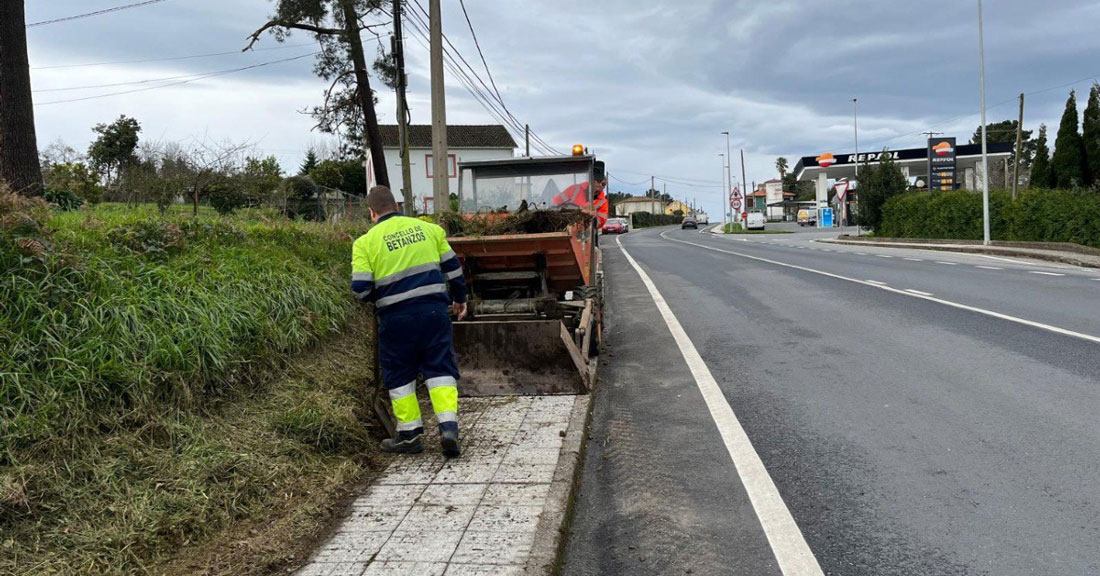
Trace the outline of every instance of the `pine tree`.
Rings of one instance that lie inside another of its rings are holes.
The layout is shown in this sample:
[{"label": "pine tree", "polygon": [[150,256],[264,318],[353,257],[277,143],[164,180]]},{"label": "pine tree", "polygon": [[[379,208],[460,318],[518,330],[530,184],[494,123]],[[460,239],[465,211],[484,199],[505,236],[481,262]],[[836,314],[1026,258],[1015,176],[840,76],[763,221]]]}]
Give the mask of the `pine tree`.
[{"label": "pine tree", "polygon": [[304,176],[308,175],[318,167],[319,163],[317,156],[313,149],[311,147],[307,153],[305,160],[299,169],[299,175]]},{"label": "pine tree", "polygon": [[1047,138],[1047,128],[1045,124],[1040,125],[1038,140],[1036,144],[1035,155],[1032,165],[1030,180],[1030,187],[1035,188],[1045,189],[1053,187],[1050,154]]},{"label": "pine tree", "polygon": [[1089,184],[1095,186],[1100,183],[1100,84],[1094,83],[1091,89],[1087,107],[1084,113],[1083,134],[1087,170],[1086,177]]},{"label": "pine tree", "polygon": [[1071,91],[1058,131],[1053,158],[1051,163],[1054,185],[1058,188],[1074,188],[1087,184],[1084,143],[1079,131],[1079,124],[1075,91]]}]

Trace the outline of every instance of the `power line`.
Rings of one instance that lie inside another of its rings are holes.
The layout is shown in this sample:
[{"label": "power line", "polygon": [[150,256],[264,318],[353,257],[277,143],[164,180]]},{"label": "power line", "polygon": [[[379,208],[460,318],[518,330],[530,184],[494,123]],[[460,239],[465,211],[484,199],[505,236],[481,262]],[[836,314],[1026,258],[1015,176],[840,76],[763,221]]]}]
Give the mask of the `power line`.
[{"label": "power line", "polygon": [[25,28],[30,28],[65,22],[112,13],[128,9],[165,2],[166,0],[148,0],[144,1],[92,12],[27,24]]},{"label": "power line", "polygon": [[[489,87],[444,33],[443,38],[448,46],[444,46],[444,53],[452,62],[451,70],[466,86],[467,90],[493,115],[507,127],[511,127],[514,136],[519,137],[524,133],[524,126],[507,107],[499,96],[493,94]],[[415,3],[420,12],[413,10],[409,12],[412,17],[408,20],[416,31],[426,40],[428,23],[425,19],[431,17],[418,0]],[[551,155],[562,153],[548,144],[532,130],[530,134],[535,146],[543,153]]]},{"label": "power line", "polygon": [[481,49],[478,40],[468,13],[464,4],[464,0],[460,0],[460,4],[476,48],[478,52],[487,74],[498,100],[503,100],[493,78],[487,62]]},{"label": "power line", "polygon": [[[495,101],[484,82],[461,56],[455,57],[456,51],[444,46],[444,63],[453,76],[457,78],[464,87],[487,112],[508,129],[515,137],[522,132],[522,126],[514,116]],[[412,35],[423,48],[429,49],[428,43],[427,25],[422,16],[415,11],[411,11],[408,21],[416,34]],[[543,154],[555,154],[555,151],[536,138],[535,145]],[[464,69],[460,64],[460,60],[467,65]],[[479,82],[484,90],[478,87]]]},{"label": "power line", "polygon": [[[32,67],[31,70],[42,70],[76,68],[123,64],[145,63],[171,61],[175,61],[234,55],[246,54],[247,52],[238,49],[231,51],[212,53],[170,57],[142,59],[109,61],[75,64],[54,65],[37,67]],[[292,49],[311,46],[313,43],[302,44],[262,48],[255,48],[249,51],[268,51]]]},{"label": "power line", "polygon": [[36,103],[35,106],[42,106],[84,101],[153,90],[186,84],[208,78],[236,73],[276,64],[299,60],[305,58],[314,56],[320,53],[319,51],[294,57],[257,64],[233,69],[220,71],[172,83],[149,87],[71,99]]}]

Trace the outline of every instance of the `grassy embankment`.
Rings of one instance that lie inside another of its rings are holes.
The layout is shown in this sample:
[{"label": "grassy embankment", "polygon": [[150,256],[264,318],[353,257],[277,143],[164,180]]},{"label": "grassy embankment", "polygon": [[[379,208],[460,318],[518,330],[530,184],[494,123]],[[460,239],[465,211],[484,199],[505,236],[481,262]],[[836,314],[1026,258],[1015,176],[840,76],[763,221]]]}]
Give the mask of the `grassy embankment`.
[{"label": "grassy embankment", "polygon": [[373,456],[364,397],[369,391],[371,357],[367,321],[347,293],[349,243],[365,226],[293,223],[255,213],[242,217],[162,215],[149,208],[101,207],[56,215],[0,194],[0,540],[0,574],[260,574],[282,568],[306,551],[339,506],[341,495],[368,475]]}]

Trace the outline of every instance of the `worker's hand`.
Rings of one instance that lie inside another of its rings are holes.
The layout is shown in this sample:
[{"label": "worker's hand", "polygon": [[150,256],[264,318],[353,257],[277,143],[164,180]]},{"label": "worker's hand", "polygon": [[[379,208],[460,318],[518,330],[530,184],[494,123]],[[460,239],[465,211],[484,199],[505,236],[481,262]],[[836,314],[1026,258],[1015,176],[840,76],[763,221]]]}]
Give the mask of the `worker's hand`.
[{"label": "worker's hand", "polygon": [[455,302],[452,306],[453,313],[459,321],[464,320],[467,314],[467,303],[461,303]]}]

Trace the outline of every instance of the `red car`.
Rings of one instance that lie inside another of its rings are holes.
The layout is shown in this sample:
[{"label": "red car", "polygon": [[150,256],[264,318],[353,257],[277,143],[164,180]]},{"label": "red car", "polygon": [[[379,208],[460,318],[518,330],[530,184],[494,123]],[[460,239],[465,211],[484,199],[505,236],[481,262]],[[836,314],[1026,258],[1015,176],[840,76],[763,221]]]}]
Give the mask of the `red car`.
[{"label": "red car", "polygon": [[605,234],[611,233],[620,234],[624,233],[626,230],[624,223],[620,220],[616,219],[610,219],[602,226],[602,232]]}]

